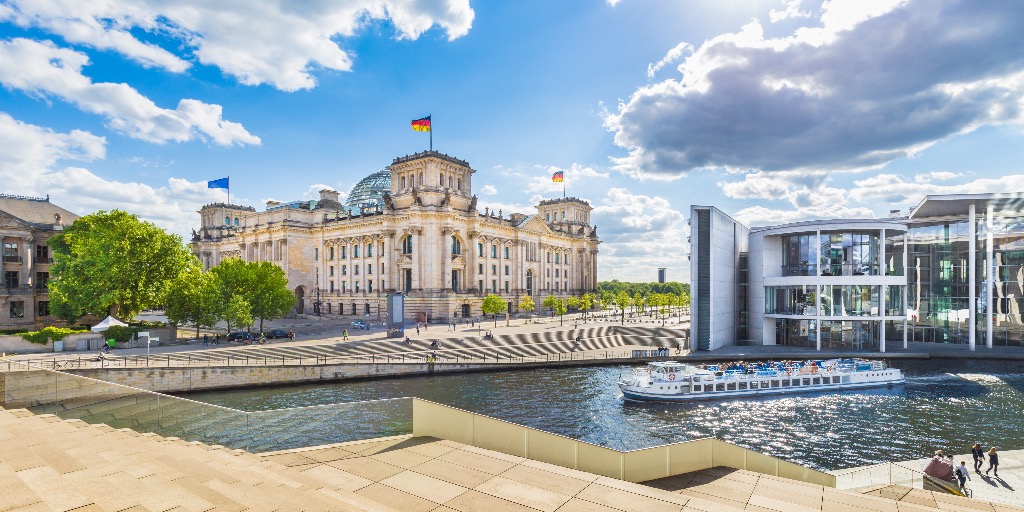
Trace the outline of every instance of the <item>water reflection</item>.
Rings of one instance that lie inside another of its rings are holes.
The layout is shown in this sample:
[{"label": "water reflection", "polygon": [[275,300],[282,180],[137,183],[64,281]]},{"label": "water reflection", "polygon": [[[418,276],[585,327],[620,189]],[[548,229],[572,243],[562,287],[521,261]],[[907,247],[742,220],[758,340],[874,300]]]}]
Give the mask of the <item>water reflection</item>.
[{"label": "water reflection", "polygon": [[[903,366],[909,381],[901,386],[835,393],[805,393],[783,397],[733,399],[679,404],[624,402],[614,382],[625,367],[543,369],[527,371],[465,374],[193,394],[189,398],[247,410],[259,410],[408,396],[416,396],[620,450],[634,449],[713,436],[778,457],[822,469],[835,469],[879,462],[918,458],[938,448],[966,453],[975,441],[1008,449],[1024,448],[1024,434],[1018,428],[1018,412],[1024,409],[1024,377],[1011,365],[983,365],[990,373],[976,372],[979,368],[971,364],[930,362]],[[970,373],[951,373],[953,367]]]}]

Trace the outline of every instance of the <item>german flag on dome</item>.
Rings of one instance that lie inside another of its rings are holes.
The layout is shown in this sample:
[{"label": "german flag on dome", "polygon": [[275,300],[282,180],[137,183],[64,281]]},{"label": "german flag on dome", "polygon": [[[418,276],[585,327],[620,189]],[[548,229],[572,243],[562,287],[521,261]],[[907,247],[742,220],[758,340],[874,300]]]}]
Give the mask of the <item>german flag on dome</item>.
[{"label": "german flag on dome", "polygon": [[564,182],[564,172],[562,171],[558,171],[552,174],[552,181],[556,183],[563,182]]},{"label": "german flag on dome", "polygon": [[411,126],[414,131],[423,132],[431,132],[431,116],[426,116],[426,117],[418,119],[411,121]]}]

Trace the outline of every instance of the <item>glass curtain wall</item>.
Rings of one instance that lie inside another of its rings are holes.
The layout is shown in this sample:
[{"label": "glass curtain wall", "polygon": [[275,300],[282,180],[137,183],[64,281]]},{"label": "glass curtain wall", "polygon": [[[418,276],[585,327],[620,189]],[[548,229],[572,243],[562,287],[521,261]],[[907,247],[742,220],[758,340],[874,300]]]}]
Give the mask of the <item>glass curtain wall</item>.
[{"label": "glass curtain wall", "polygon": [[776,319],[776,344],[779,345],[800,347],[813,349],[817,347],[817,329],[815,320],[785,319]]},{"label": "glass curtain wall", "polygon": [[879,316],[879,299],[880,287],[871,285],[822,285],[821,290],[822,314],[826,316]]},{"label": "glass curtain wall", "polygon": [[792,285],[788,286],[766,287],[765,302],[765,314],[778,314],[815,316],[815,306],[816,300],[815,293],[816,285]]},{"label": "glass curtain wall", "polygon": [[816,271],[815,264],[816,255],[818,248],[815,242],[816,234],[806,234],[804,235],[796,235],[783,237],[783,276],[814,276]]},{"label": "glass curtain wall", "polygon": [[[1024,321],[1021,316],[1024,311],[1024,217],[996,217],[993,221],[993,253],[994,263],[993,302],[993,346],[1022,346],[1024,342]],[[984,264],[986,228],[983,216],[979,214],[979,235],[978,248],[979,280],[978,299],[979,323],[977,343],[984,344],[986,339],[984,335],[985,324],[984,313],[986,306]]]},{"label": "glass curtain wall", "polygon": [[869,233],[821,233],[820,248],[821,275],[830,276],[878,275],[878,260],[879,240],[877,235]]},{"label": "glass curtain wall", "polygon": [[[907,293],[908,341],[968,344],[970,302],[968,276],[969,241],[970,225],[965,221],[952,221],[940,223],[912,226],[907,233],[908,252],[907,267],[908,289]],[[976,249],[977,262],[979,266],[977,285],[980,293],[982,288],[985,253],[984,236],[978,236],[981,240]],[[979,340],[983,340],[984,322],[979,310],[978,321]],[[900,250],[901,241],[894,245]]]}]

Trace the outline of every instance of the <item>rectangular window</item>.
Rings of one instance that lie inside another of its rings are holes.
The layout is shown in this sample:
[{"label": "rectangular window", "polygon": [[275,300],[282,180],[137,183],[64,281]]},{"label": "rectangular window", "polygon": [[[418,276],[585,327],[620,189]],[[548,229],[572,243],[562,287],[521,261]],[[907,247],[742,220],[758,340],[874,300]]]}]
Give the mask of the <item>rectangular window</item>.
[{"label": "rectangular window", "polygon": [[372,243],[370,243],[366,245],[366,257],[372,257],[373,255],[373,247]]},{"label": "rectangular window", "polygon": [[373,265],[371,264],[367,264],[367,274],[373,274]]},{"label": "rectangular window", "polygon": [[508,265],[505,265],[504,268],[504,274],[505,276],[509,276],[510,274],[510,270]]},{"label": "rectangular window", "polygon": [[481,292],[484,291],[484,281],[482,280],[478,280],[478,288]]},{"label": "rectangular window", "polygon": [[496,258],[497,256],[497,246],[492,244],[491,251],[491,256],[492,258]]},{"label": "rectangular window", "polygon": [[497,293],[497,280],[492,280],[492,285],[491,289],[492,293]]},{"label": "rectangular window", "polygon": [[24,302],[20,301],[11,301],[9,309],[9,318],[24,318]]},{"label": "rectangular window", "polygon": [[334,266],[329,266],[329,276],[334,276]]},{"label": "rectangular window", "polygon": [[360,291],[360,286],[359,281],[355,281],[354,285],[354,289],[355,293],[359,293]]},{"label": "rectangular window", "polygon": [[555,277],[558,278],[560,277],[560,271],[559,269],[555,269]]},{"label": "rectangular window", "polygon": [[359,275],[359,265],[357,264],[353,266],[354,270],[354,275]]},{"label": "rectangular window", "polygon": [[359,258],[359,246],[357,245],[353,245],[353,258]]},{"label": "rectangular window", "polygon": [[497,275],[497,267],[496,265],[492,265],[492,275]]},{"label": "rectangular window", "polygon": [[9,242],[4,243],[3,250],[3,262],[12,262],[16,263],[21,261],[19,254],[19,247],[17,243]]},{"label": "rectangular window", "polygon": [[551,252],[547,252],[546,255],[547,263],[551,263],[552,259],[551,256],[552,256]]},{"label": "rectangular window", "polygon": [[479,257],[483,257],[484,255],[484,250],[483,245],[482,243],[478,243],[478,255]]},{"label": "rectangular window", "polygon": [[328,260],[333,260],[334,258],[334,248],[333,246],[328,248]]},{"label": "rectangular window", "polygon": [[342,265],[341,268],[341,275],[347,275],[347,265]]},{"label": "rectangular window", "polygon": [[329,292],[332,293],[334,292],[334,281],[329,281]]},{"label": "rectangular window", "polygon": [[367,285],[367,291],[368,293],[372,293],[373,291],[373,282],[372,280],[368,280]]},{"label": "rectangular window", "polygon": [[504,250],[504,259],[510,259],[510,249],[509,247],[505,247]]},{"label": "rectangular window", "polygon": [[4,271],[4,286],[7,288],[16,288],[20,286],[18,272],[16,271]]},{"label": "rectangular window", "polygon": [[560,263],[560,254],[556,253],[555,256],[555,263],[558,264]]},{"label": "rectangular window", "polygon": [[347,246],[341,246],[341,250],[340,259],[346,259],[347,257]]},{"label": "rectangular window", "polygon": [[49,272],[37,272],[36,275],[35,286],[37,291],[43,291],[47,290],[49,277]]},{"label": "rectangular window", "polygon": [[314,248],[314,260],[317,261],[319,260],[319,248]]},{"label": "rectangular window", "polygon": [[505,281],[504,284],[504,291],[507,295],[509,292],[509,281]]},{"label": "rectangular window", "polygon": [[343,281],[341,283],[341,291],[342,293],[346,293],[347,289],[347,283]]},{"label": "rectangular window", "polygon": [[40,263],[49,263],[49,249],[47,245],[36,245],[36,260]]},{"label": "rectangular window", "polygon": [[37,306],[37,317],[45,317],[50,315],[49,308],[49,301],[38,301]]},{"label": "rectangular window", "polygon": [[483,274],[484,272],[484,267],[482,263],[481,263],[479,264],[478,265],[478,274]]}]

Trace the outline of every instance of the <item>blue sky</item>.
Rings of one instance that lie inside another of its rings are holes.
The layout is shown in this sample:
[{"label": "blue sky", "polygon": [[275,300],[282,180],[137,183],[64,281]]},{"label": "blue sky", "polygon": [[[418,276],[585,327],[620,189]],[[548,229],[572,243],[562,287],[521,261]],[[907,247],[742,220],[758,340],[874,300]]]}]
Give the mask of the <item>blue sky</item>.
[{"label": "blue sky", "polygon": [[200,205],[226,199],[224,191],[206,189],[206,180],[231,176],[232,201],[262,208],[265,201],[313,198],[325,185],[344,193],[363,176],[386,167],[393,158],[427,148],[428,136],[409,129],[409,120],[432,114],[436,149],[471,162],[480,206],[532,214],[536,200],[561,195],[549,174],[565,169],[567,193],[590,200],[602,239],[600,279],[654,280],[656,267],[668,267],[670,279],[688,281],[687,219],[690,204],[713,204],[751,226],[817,218],[881,216],[916,204],[925,194],[1024,191],[1021,119],[1024,114],[1024,12],[1015,2],[897,1],[591,1],[352,0],[223,2],[134,0],[71,2],[56,0],[0,0],[0,193],[44,196],[79,214],[121,207],[181,235],[198,226]]}]

